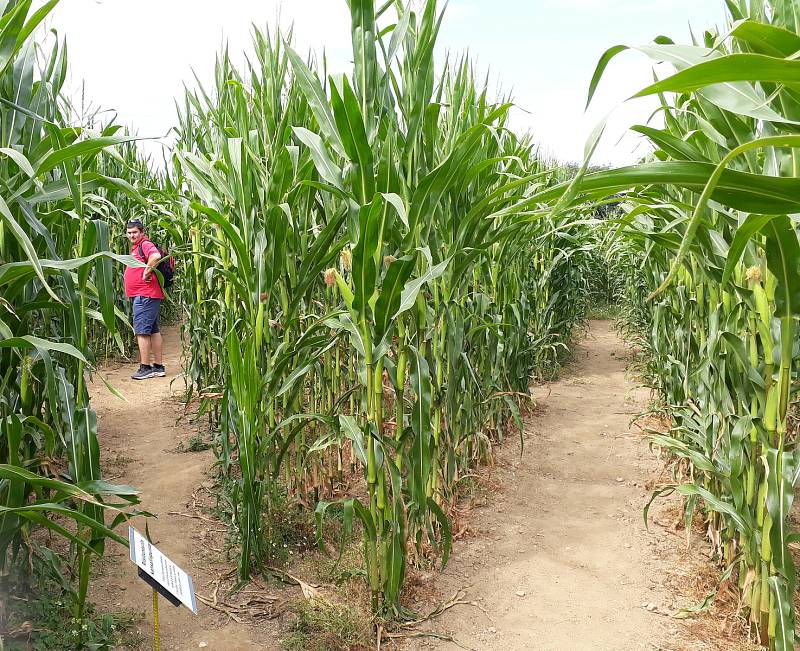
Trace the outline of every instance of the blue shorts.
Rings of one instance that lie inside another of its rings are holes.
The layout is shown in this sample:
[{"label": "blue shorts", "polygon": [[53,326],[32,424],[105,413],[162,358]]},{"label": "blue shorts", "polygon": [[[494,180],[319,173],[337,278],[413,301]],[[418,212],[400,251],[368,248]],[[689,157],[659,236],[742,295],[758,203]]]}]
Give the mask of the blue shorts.
[{"label": "blue shorts", "polygon": [[160,332],[159,323],[159,312],[161,299],[137,296],[133,300],[133,327],[135,335],[148,335],[155,334]]}]

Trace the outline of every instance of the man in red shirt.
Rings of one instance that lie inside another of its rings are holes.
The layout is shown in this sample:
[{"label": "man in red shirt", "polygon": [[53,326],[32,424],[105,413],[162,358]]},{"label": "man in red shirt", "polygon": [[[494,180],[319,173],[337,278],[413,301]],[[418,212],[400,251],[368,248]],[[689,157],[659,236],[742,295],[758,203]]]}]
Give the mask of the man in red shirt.
[{"label": "man in red shirt", "polygon": [[[164,298],[164,293],[153,270],[159,263],[161,256],[156,246],[146,237],[142,220],[135,219],[127,222],[126,235],[131,244],[130,255],[146,265],[142,267],[128,266],[124,272],[124,283],[126,296],[133,299],[133,325],[140,353],[140,368],[131,377],[136,380],[142,380],[153,377],[164,377],[166,372],[162,362],[162,338],[159,326],[159,313],[160,305]],[[154,363],[150,364],[151,351]]]}]

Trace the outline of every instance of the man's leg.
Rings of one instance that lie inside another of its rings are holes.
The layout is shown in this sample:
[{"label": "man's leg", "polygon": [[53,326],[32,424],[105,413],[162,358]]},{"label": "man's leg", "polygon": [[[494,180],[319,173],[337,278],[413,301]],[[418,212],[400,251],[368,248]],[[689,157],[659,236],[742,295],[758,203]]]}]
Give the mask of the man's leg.
[{"label": "man's leg", "polygon": [[[141,366],[137,372],[132,375],[133,380],[144,380],[158,375],[151,365],[150,358],[152,350],[152,338],[154,321],[157,317],[157,305],[153,306],[148,298],[140,297],[135,297],[133,307],[133,324],[140,353]],[[155,331],[159,331],[156,326]]]},{"label": "man's leg", "polygon": [[163,342],[160,330],[160,319],[159,317],[161,300],[153,300],[152,304],[154,308],[153,319],[151,331],[151,343],[154,360],[154,370],[157,377],[165,377],[165,372],[162,360],[162,346]]},{"label": "man's leg", "polygon": [[[140,360],[142,365],[149,366],[151,365],[150,359],[151,349],[151,335],[145,335],[139,334],[137,337],[137,342],[140,353]],[[160,347],[160,341],[159,343],[159,349]]]},{"label": "man's leg", "polygon": [[149,345],[151,346],[154,360],[155,365],[162,365],[162,336],[160,332],[156,332],[149,337]]}]

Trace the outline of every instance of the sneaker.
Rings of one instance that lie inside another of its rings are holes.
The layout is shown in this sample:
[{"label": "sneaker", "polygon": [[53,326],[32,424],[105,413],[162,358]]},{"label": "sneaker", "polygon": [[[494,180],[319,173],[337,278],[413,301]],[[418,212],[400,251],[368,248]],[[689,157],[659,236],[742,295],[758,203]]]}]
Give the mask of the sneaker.
[{"label": "sneaker", "polygon": [[158,364],[152,364],[153,372],[153,377],[165,377],[166,375],[165,366]]},{"label": "sneaker", "polygon": [[130,377],[135,380],[142,380],[150,378],[155,376],[155,372],[152,366],[148,365],[140,364],[139,370]]}]

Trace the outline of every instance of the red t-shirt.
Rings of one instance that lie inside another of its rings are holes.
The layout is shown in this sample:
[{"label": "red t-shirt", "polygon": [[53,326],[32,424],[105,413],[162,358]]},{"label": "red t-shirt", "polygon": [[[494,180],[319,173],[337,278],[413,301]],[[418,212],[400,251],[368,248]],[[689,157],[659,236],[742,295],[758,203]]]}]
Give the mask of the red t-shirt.
[{"label": "red t-shirt", "polygon": [[[149,282],[144,282],[143,277],[144,267],[134,267],[130,266],[125,268],[124,275],[124,284],[126,296],[130,298],[138,296],[160,299],[164,300],[164,294],[157,277],[154,272],[150,274]],[[133,245],[130,255],[141,262],[146,263],[150,256],[154,253],[158,253],[156,246],[146,238]],[[144,260],[139,253],[140,245],[144,254]]]}]

